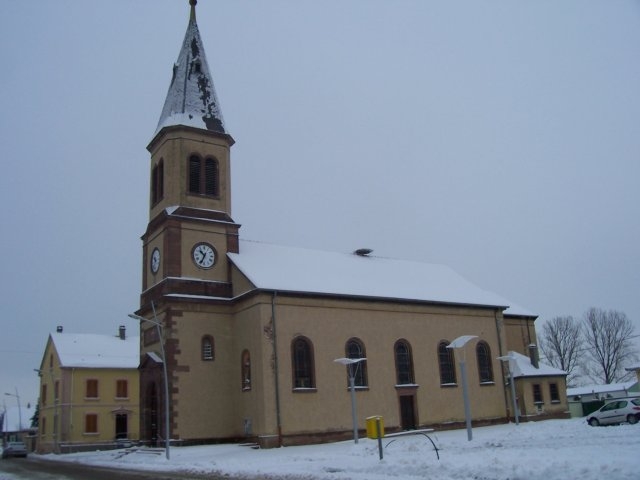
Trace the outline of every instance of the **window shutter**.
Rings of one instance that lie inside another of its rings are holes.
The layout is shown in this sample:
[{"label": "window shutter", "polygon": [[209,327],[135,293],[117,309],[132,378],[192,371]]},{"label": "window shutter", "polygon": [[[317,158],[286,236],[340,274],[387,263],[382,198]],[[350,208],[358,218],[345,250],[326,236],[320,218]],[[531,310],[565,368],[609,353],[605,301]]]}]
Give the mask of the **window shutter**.
[{"label": "window shutter", "polygon": [[189,192],[198,194],[202,192],[200,192],[200,168],[201,162],[199,158],[195,156],[191,156],[189,160]]},{"label": "window shutter", "polygon": [[205,164],[205,195],[218,196],[218,172],[217,163],[215,159],[207,158]]}]

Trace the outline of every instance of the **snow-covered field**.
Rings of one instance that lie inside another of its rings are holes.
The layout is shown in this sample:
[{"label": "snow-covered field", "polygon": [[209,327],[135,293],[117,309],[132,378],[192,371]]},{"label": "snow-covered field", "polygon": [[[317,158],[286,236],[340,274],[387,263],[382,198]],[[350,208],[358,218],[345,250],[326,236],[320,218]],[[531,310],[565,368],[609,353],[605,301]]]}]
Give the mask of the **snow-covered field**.
[{"label": "snow-covered field", "polygon": [[[398,438],[384,449],[384,460],[379,460],[377,441],[362,438],[357,446],[353,441],[320,445],[263,450],[255,450],[237,445],[224,445],[172,448],[169,462],[161,455],[121,450],[44,457],[59,461],[68,461],[130,469],[200,473],[219,473],[224,475],[282,479],[348,479],[361,480],[430,478],[441,480],[466,479],[489,480],[603,480],[637,480],[640,476],[640,424],[590,428],[582,418],[512,424],[473,429],[473,439],[468,442],[466,430],[434,432],[430,435],[440,450],[439,461],[432,445],[425,437],[418,435]],[[383,440],[384,447],[390,440]]]}]

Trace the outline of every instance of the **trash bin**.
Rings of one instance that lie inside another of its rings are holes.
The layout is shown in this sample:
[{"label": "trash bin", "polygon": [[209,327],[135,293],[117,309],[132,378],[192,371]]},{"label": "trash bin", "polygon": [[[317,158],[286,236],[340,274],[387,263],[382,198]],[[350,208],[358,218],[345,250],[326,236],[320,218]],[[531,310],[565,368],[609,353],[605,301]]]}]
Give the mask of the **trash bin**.
[{"label": "trash bin", "polygon": [[372,439],[376,439],[384,437],[384,421],[382,416],[377,415],[375,416],[371,416],[366,418],[366,424],[367,438]]}]

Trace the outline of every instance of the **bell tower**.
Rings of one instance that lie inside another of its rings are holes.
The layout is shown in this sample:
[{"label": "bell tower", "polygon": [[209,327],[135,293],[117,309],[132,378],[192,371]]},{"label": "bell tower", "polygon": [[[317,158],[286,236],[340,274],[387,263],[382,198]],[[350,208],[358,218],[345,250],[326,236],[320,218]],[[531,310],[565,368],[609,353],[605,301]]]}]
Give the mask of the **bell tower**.
[{"label": "bell tower", "polygon": [[171,81],[155,134],[147,148],[151,155],[150,172],[149,224],[143,238],[143,285],[142,306],[166,293],[224,296],[228,295],[228,271],[226,252],[238,252],[238,225],[231,219],[230,149],[235,141],[226,131],[196,20],[194,0],[190,0],[191,12],[188,26],[178,58],[173,66]]},{"label": "bell tower", "polygon": [[[172,68],[170,85],[155,133],[147,148],[151,155],[150,168],[149,220],[142,238],[142,290],[138,315],[150,321],[141,323],[141,439],[154,442],[166,428],[166,417],[161,414],[168,402],[170,439],[177,440],[186,437],[205,439],[220,431],[220,419],[203,410],[207,404],[197,400],[202,395],[221,404],[228,400],[218,386],[230,383],[229,372],[216,369],[221,361],[215,361],[230,350],[230,308],[232,293],[228,252],[239,253],[238,233],[240,226],[231,218],[230,149],[235,142],[226,130],[196,20],[195,8],[196,0],[190,0],[191,9],[188,26],[177,60]],[[163,396],[163,360],[166,364],[169,399]],[[157,322],[163,331],[161,337],[152,322]],[[204,385],[196,379],[208,378],[211,382]]]}]

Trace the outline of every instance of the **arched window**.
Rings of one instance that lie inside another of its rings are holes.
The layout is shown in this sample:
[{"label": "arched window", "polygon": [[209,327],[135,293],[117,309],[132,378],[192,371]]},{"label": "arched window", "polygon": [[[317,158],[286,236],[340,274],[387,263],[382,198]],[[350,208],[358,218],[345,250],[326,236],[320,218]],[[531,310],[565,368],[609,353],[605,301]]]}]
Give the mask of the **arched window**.
[{"label": "arched window", "polygon": [[203,361],[214,361],[214,341],[213,337],[209,335],[202,336],[201,345],[201,355]]},{"label": "arched window", "polygon": [[308,338],[300,336],[295,338],[292,343],[292,357],[293,389],[315,388],[313,353],[312,343]]},{"label": "arched window", "polygon": [[[348,365],[347,366],[347,374],[349,377],[350,368],[352,368],[354,373],[354,383],[356,387],[366,387],[368,384],[366,361],[360,361],[360,362]],[[346,342],[345,349],[346,357],[350,359],[355,359],[366,358],[366,354],[364,345],[360,339],[352,338]]]},{"label": "arched window", "polygon": [[164,170],[164,163],[162,159],[154,166],[152,170],[151,185],[151,204],[154,205],[162,199],[164,194],[163,190]]},{"label": "arched window", "polygon": [[241,359],[242,387],[242,391],[247,391],[251,390],[251,365],[250,354],[248,350],[244,350],[242,353]]},{"label": "arched window", "polygon": [[491,353],[489,345],[485,341],[480,341],[477,343],[476,350],[480,383],[491,383],[494,381],[493,374],[491,357]]},{"label": "arched window", "polygon": [[189,164],[188,189],[189,193],[210,196],[218,196],[219,192],[219,174],[218,163],[216,159],[209,157],[202,161],[202,159],[196,155],[192,155],[189,159]]},{"label": "arched window", "polygon": [[441,341],[438,346],[438,356],[440,372],[441,384],[446,385],[456,384],[456,376],[454,359],[454,355],[452,349],[448,349],[449,341]]},{"label": "arched window", "polygon": [[394,347],[395,362],[396,366],[397,382],[398,385],[415,384],[414,377],[412,355],[410,344],[406,340],[402,339],[397,341]]}]

